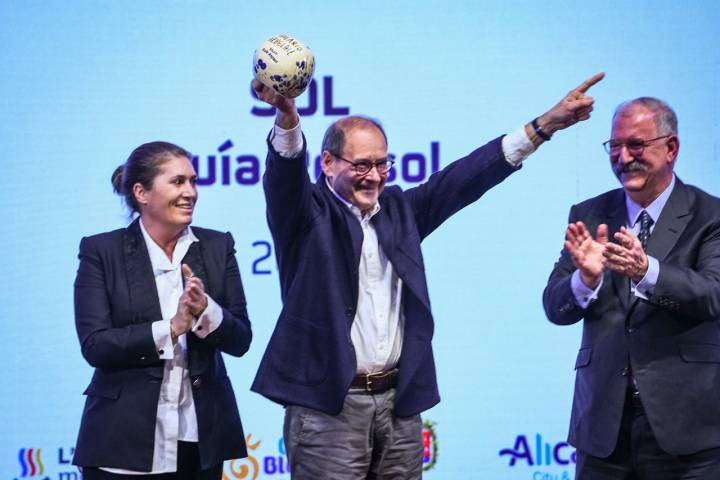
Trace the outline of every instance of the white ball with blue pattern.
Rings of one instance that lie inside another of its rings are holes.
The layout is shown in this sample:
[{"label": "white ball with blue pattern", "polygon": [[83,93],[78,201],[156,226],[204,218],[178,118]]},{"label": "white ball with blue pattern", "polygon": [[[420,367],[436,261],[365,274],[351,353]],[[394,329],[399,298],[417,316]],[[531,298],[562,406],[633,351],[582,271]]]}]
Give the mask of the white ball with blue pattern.
[{"label": "white ball with blue pattern", "polygon": [[311,81],[315,66],[315,58],[310,49],[301,42],[291,36],[283,34],[270,37],[255,51],[254,60],[254,72],[255,78],[268,87],[273,89],[287,98],[294,98],[302,94]]}]

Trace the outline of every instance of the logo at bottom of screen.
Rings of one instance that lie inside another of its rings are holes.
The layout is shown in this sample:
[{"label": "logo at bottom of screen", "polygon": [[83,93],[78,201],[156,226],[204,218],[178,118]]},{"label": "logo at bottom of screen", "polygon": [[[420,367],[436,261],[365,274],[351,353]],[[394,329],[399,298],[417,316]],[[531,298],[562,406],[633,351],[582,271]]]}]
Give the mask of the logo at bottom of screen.
[{"label": "logo at bottom of screen", "polygon": [[565,441],[546,441],[540,433],[532,435],[521,434],[516,437],[512,448],[502,448],[499,452],[500,457],[508,460],[508,467],[515,468],[527,468],[531,480],[569,480],[573,476],[571,471],[565,468],[573,469],[576,462],[576,450]]},{"label": "logo at bottom of screen", "polygon": [[17,456],[19,470],[17,475],[11,478],[15,480],[49,480],[53,479],[64,480],[77,480],[81,477],[77,467],[71,465],[72,457],[74,453],[74,447],[67,448],[63,447],[57,448],[57,457],[54,453],[54,449],[46,449],[34,447],[24,447],[18,449]]}]

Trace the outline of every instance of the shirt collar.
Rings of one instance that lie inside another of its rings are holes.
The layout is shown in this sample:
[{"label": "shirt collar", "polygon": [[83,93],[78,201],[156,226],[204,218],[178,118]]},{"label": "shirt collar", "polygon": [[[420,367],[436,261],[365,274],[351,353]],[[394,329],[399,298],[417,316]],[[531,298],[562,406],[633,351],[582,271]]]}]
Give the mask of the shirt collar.
[{"label": "shirt collar", "polygon": [[644,210],[648,212],[654,223],[656,223],[661,213],[671,194],[676,182],[676,176],[673,174],[671,182],[661,194],[647,207],[643,209],[640,205],[631,199],[629,195],[625,194],[627,213],[628,211],[628,223],[631,227],[636,224],[642,211]]},{"label": "shirt collar", "polygon": [[[331,185],[327,176],[325,176],[325,181],[327,186],[334,196],[350,209],[350,210],[362,223],[363,219],[361,210],[357,207],[342,197],[335,191]],[[376,203],[370,212],[366,217],[367,221],[380,211],[380,204]]]},{"label": "shirt collar", "polygon": [[161,274],[170,271],[179,269],[183,258],[189,249],[192,243],[199,241],[192,231],[191,226],[187,226],[180,235],[173,251],[173,259],[170,261],[160,246],[154,241],[145,228],[141,217],[139,223],[150,258],[155,275]]}]

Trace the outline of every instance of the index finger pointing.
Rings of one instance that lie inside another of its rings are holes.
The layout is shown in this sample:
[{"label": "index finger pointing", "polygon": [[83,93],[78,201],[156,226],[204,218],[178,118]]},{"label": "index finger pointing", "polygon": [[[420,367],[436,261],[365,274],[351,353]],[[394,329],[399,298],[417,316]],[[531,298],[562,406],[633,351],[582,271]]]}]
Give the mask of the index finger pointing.
[{"label": "index finger pointing", "polygon": [[575,89],[581,93],[585,93],[588,89],[603,79],[605,75],[604,72],[601,72],[586,80],[579,86]]}]

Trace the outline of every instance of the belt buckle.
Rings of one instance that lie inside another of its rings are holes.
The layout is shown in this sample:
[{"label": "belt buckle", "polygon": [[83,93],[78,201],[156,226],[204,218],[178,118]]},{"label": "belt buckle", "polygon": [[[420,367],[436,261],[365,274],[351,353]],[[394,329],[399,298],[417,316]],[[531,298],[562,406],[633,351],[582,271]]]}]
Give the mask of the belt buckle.
[{"label": "belt buckle", "polygon": [[384,372],[380,371],[382,372],[378,372],[370,373],[366,374],[366,391],[368,392],[372,392],[372,381],[373,377],[376,377],[381,378],[386,375],[387,375],[387,372]]}]

